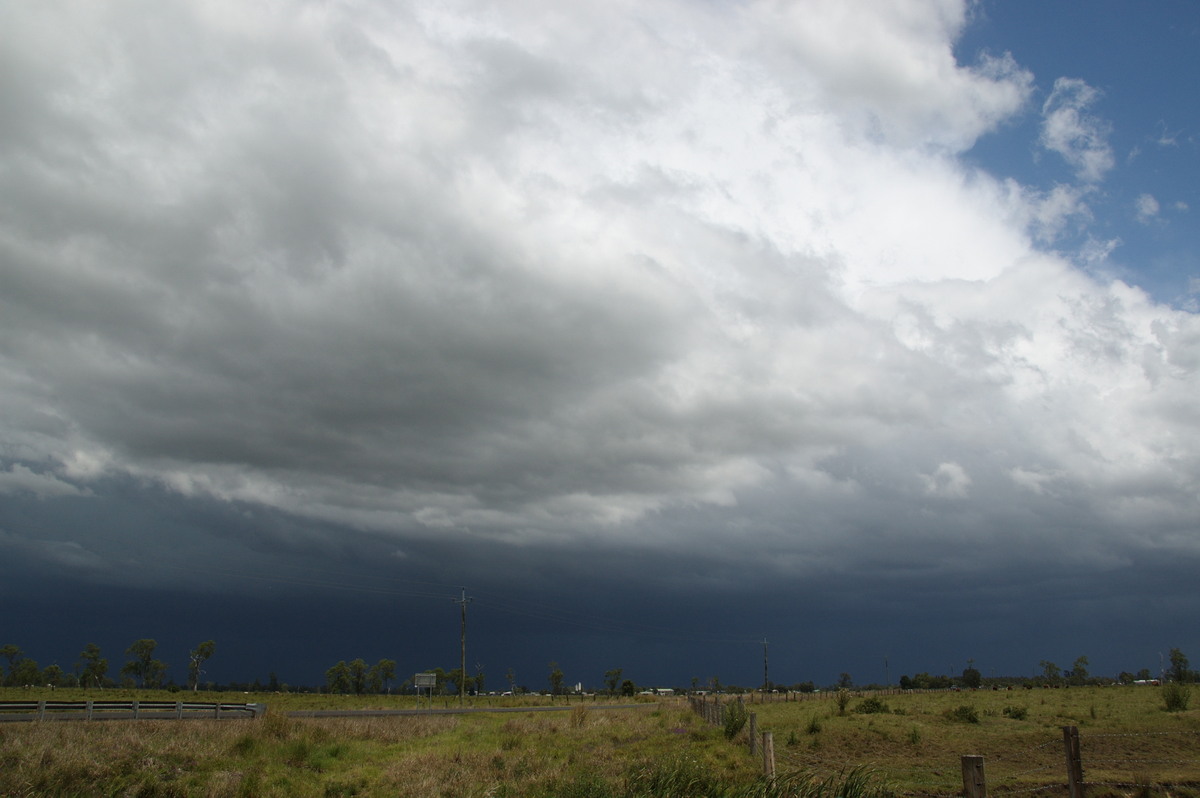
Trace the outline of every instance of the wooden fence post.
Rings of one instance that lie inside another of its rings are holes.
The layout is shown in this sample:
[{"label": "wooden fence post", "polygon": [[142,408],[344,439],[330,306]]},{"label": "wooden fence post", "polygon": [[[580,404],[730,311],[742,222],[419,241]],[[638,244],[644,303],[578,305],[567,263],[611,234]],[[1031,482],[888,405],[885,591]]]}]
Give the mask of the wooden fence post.
[{"label": "wooden fence post", "polygon": [[1065,752],[1068,776],[1069,798],[1084,798],[1083,772],[1078,729],[1073,726],[1062,727],[1064,739]]},{"label": "wooden fence post", "polygon": [[750,713],[748,721],[749,729],[749,751],[751,756],[757,755],[757,718],[756,713]]},{"label": "wooden fence post", "polygon": [[986,798],[986,786],[984,770],[984,757],[974,755],[963,755],[961,759],[963,783],[963,795],[967,798]]},{"label": "wooden fence post", "polygon": [[775,763],[773,739],[773,732],[762,732],[763,761],[764,775],[769,779],[773,779],[775,775]]}]

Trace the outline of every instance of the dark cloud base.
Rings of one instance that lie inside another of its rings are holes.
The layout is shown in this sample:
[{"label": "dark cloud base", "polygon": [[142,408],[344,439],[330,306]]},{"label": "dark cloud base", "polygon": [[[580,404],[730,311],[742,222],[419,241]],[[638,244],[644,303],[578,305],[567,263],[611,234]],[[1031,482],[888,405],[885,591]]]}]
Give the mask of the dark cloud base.
[{"label": "dark cloud base", "polygon": [[[116,674],[128,644],[142,636],[155,638],[175,680],[184,680],[187,651],[210,637],[219,643],[207,676],[218,682],[266,680],[271,672],[289,684],[318,685],[326,668],[340,659],[395,659],[402,674],[433,667],[456,668],[459,656],[459,587],[468,587],[468,668],[482,664],[490,686],[501,687],[510,667],[530,689],[544,688],[551,660],[562,667],[569,682],[598,686],[605,670],[617,667],[641,684],[686,685],[716,677],[726,684],[756,685],[762,680],[762,640],[766,638],[773,681],[831,683],[844,671],[863,684],[907,673],[961,671],[969,657],[987,675],[1032,675],[1043,658],[1064,664],[1086,654],[1096,675],[1157,667],[1157,654],[1170,648],[1199,649],[1194,623],[1200,600],[1188,586],[1196,564],[1150,554],[1125,568],[1105,572],[1069,571],[1051,564],[1019,581],[1008,576],[940,579],[851,571],[795,580],[742,570],[703,590],[684,587],[715,564],[685,551],[652,556],[567,552],[556,558],[494,543],[426,542],[404,557],[387,557],[395,543],[348,529],[306,529],[319,542],[318,530],[340,544],[285,547],[227,532],[239,508],[123,484],[122,490],[89,499],[90,526],[66,527],[61,505],[8,499],[3,505],[3,528],[88,529],[93,547],[111,525],[131,521],[131,507],[153,506],[155,517],[183,519],[159,554],[124,564],[141,570],[144,589],[108,584],[103,569],[92,567],[88,579],[67,579],[62,561],[33,559],[46,549],[15,546],[12,531],[4,539],[2,642],[14,642],[44,666],[55,662],[68,671],[85,643],[98,642]],[[167,554],[172,545],[202,535],[206,560],[187,563]],[[295,518],[259,512],[261,527],[297,531]]]}]

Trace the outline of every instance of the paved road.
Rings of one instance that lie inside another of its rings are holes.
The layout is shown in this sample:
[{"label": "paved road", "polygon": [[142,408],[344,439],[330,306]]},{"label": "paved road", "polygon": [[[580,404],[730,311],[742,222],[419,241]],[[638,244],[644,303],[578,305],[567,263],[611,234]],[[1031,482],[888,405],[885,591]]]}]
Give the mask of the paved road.
[{"label": "paved road", "polygon": [[443,715],[485,713],[513,713],[566,711],[581,707],[594,711],[619,709],[624,710],[658,707],[657,703],[616,704],[600,704],[592,706],[584,703],[562,705],[509,707],[456,707],[444,708],[360,710],[299,710],[280,713],[290,717],[316,718],[321,717],[363,717],[382,716]]}]

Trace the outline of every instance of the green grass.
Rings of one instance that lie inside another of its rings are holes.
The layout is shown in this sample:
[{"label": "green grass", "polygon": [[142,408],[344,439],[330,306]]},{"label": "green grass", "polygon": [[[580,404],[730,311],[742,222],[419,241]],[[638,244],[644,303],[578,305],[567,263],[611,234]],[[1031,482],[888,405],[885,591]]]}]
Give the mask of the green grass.
[{"label": "green grass", "polygon": [[[1200,710],[1166,712],[1160,687],[1120,687],[1078,687],[1067,689],[948,691],[877,696],[891,711],[841,714],[836,697],[751,705],[760,729],[772,731],[776,740],[795,740],[777,752],[778,766],[816,774],[833,774],[868,765],[900,794],[958,794],[961,790],[960,758],[964,755],[984,755],[989,793],[1065,785],[1063,726],[1079,728],[1086,781],[1100,785],[1088,791],[1089,798],[1106,795],[1135,795],[1138,779],[1153,785],[1155,795],[1170,785],[1170,796],[1200,796]],[[873,697],[865,696],[850,703],[852,709]]]},{"label": "green grass", "polygon": [[[761,778],[761,762],[748,754],[746,728],[727,741],[724,728],[706,725],[681,699],[654,700],[637,709],[607,709],[604,701],[572,701],[567,711],[310,719],[286,717],[286,711],[338,708],[413,708],[411,697],[345,699],[339,696],[198,694],[200,699],[267,702],[270,713],[260,720],[116,721],[0,724],[0,795],[283,796],[531,796],[535,798],[671,798],[886,798],[891,795],[954,795],[961,789],[960,756],[984,755],[989,789],[993,794],[1046,787],[1059,791],[1064,780],[1062,725],[1079,727],[1090,798],[1113,796],[1200,798],[1200,710],[1166,711],[1162,691],[1151,686],[853,696],[844,715],[833,697],[746,704],[761,730],[774,733],[778,777],[771,783]],[[72,698],[64,689],[46,696],[5,689],[0,699]],[[90,697],[164,699],[169,694],[105,691]],[[979,722],[963,722],[961,707],[968,707]]]}]

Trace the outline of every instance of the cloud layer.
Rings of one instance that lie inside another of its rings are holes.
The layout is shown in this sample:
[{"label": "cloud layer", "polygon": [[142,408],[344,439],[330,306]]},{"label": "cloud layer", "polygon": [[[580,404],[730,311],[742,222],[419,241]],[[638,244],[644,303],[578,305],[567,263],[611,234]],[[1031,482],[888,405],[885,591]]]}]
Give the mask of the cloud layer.
[{"label": "cloud layer", "polygon": [[[779,3],[526,3],[165,4],[52,2],[10,8],[0,41],[0,450],[0,492],[79,497],[104,479],[140,479],[186,497],[230,501],[328,525],[328,536],[367,533],[406,546],[460,541],[546,552],[677,550],[790,578],[839,570],[959,575],[980,568],[966,552],[989,551],[988,567],[1070,561],[1110,573],[1145,547],[1194,560],[1200,479],[1200,321],[1120,282],[1102,283],[1047,246],[1113,163],[1093,90],[1080,80],[1059,80],[1043,105],[1042,145],[1066,159],[1081,182],[1046,197],[967,166],[960,155],[1031,102],[1033,77],[1006,55],[959,65],[951,49],[966,20],[964,3],[945,0]],[[92,563],[104,543],[76,530],[77,540],[22,545],[25,552]]]}]

